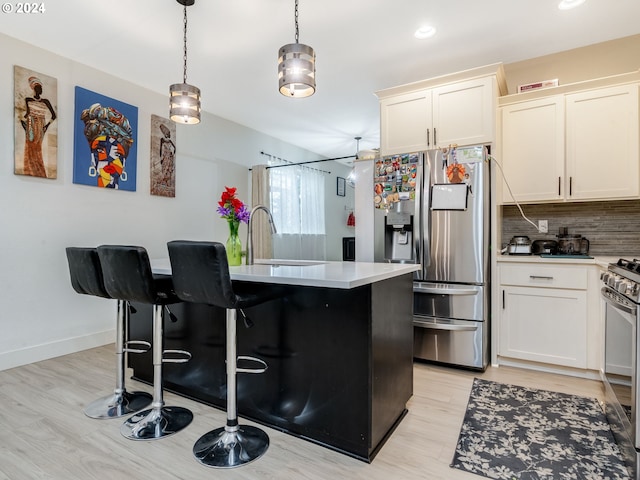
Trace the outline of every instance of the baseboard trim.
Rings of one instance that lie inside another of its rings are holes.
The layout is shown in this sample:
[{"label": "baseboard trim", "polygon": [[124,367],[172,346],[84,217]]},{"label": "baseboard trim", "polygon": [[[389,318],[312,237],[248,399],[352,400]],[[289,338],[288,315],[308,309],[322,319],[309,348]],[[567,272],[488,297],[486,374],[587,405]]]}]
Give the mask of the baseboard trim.
[{"label": "baseboard trim", "polygon": [[115,338],[115,329],[104,331],[91,334],[32,346],[16,350],[0,353],[0,371],[9,369],[36,362],[69,354],[113,343]]},{"label": "baseboard trim", "polygon": [[592,380],[600,380],[601,378],[599,372],[594,370],[582,369],[540,363],[517,359],[498,357],[498,361],[496,365],[491,365],[497,367],[502,366],[506,366],[527,369],[548,373],[572,376]]}]

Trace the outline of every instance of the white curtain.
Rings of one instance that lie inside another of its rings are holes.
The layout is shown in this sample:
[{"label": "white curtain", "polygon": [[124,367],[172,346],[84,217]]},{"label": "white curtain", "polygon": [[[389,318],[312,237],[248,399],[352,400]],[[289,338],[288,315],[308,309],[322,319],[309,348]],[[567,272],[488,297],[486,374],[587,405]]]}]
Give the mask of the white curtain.
[{"label": "white curtain", "polygon": [[[312,168],[300,166],[286,166],[278,168],[269,168],[270,200],[270,206],[278,232],[273,238],[273,252],[274,258],[324,260],[326,256],[325,211],[324,212],[325,198],[324,178],[322,172]],[[271,160],[270,166],[283,165],[283,161]]]}]

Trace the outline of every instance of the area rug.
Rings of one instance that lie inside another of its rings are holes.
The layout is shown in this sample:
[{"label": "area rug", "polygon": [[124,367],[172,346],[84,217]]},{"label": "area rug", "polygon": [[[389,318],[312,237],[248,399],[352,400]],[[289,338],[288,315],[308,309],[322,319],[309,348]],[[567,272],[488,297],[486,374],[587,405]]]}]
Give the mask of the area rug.
[{"label": "area rug", "polygon": [[516,480],[556,480],[563,479],[614,480],[630,478],[605,416],[596,399],[498,383],[475,378],[451,467],[493,479]]}]

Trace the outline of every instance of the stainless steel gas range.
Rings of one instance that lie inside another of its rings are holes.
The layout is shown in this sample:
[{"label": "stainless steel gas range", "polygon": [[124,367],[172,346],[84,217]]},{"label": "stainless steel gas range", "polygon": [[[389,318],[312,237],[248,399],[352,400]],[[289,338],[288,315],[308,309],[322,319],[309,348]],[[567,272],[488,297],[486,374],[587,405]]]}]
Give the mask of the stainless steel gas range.
[{"label": "stainless steel gas range", "polygon": [[638,348],[640,341],[639,335],[640,303],[640,259],[631,260],[621,259],[609,265],[607,271],[600,276],[602,281],[601,296],[606,301],[605,320],[605,338],[604,367],[601,373],[605,391],[605,411],[614,435],[627,464],[631,478],[640,480],[640,409],[639,378],[640,374]]}]

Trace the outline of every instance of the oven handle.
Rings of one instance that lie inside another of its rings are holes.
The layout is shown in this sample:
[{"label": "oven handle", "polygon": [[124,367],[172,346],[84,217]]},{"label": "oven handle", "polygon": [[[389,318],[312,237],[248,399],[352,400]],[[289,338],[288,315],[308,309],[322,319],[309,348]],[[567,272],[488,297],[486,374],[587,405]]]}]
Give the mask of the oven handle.
[{"label": "oven handle", "polygon": [[608,287],[602,287],[601,292],[601,296],[608,304],[617,309],[631,315],[636,315],[637,308],[619,303],[614,299],[610,297],[605,293],[609,291]]}]

